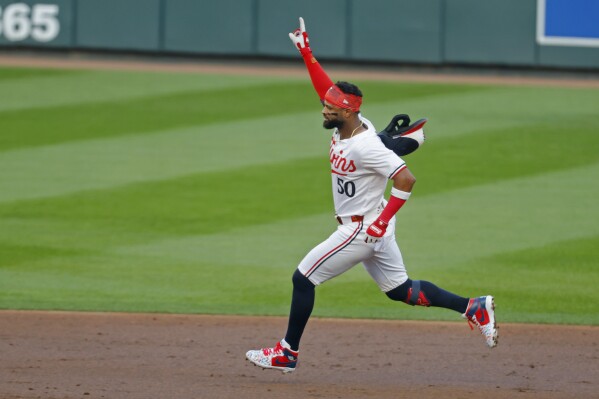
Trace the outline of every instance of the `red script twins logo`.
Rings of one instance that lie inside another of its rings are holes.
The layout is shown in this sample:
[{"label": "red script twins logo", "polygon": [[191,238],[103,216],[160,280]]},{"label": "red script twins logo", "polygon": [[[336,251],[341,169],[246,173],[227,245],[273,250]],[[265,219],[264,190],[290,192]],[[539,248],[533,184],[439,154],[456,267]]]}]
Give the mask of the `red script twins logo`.
[{"label": "red script twins logo", "polygon": [[353,160],[349,160],[341,155],[344,152],[342,151],[338,154],[334,154],[331,149],[330,157],[330,161],[332,168],[332,173],[340,175],[345,176],[349,173],[353,172],[357,170],[356,166]]}]

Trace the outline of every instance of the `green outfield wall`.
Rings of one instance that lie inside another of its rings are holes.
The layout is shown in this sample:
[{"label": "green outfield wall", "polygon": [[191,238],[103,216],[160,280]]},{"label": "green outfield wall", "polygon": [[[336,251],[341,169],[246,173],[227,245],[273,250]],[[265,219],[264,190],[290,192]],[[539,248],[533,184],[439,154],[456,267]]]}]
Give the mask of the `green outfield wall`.
[{"label": "green outfield wall", "polygon": [[[581,68],[599,69],[599,38],[592,21],[599,21],[599,8],[590,2],[559,0],[306,0],[301,2],[286,0],[0,0],[0,47],[55,48],[61,49],[139,51],[172,54],[177,53],[217,56],[295,57],[296,53],[286,34],[297,26],[299,16],[305,17],[314,50],[320,59],[447,65],[465,64],[499,66]],[[590,27],[574,35],[585,36],[582,40],[544,40],[546,32],[560,31],[561,27],[552,28],[556,20],[576,25],[580,15],[597,14],[589,17]]]}]

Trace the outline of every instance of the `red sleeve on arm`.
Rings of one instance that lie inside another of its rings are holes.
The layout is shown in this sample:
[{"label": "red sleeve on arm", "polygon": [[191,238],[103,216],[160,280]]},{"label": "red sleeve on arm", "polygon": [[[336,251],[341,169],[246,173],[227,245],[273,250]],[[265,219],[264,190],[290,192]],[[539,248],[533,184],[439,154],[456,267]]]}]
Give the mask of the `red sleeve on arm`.
[{"label": "red sleeve on arm", "polygon": [[401,207],[405,204],[406,200],[398,198],[392,195],[389,199],[388,203],[382,212],[379,216],[379,219],[383,220],[388,224],[391,218],[398,212]]},{"label": "red sleeve on arm", "polygon": [[313,85],[321,100],[324,100],[325,95],[329,88],[334,84],[315,58],[310,50],[305,52],[300,50],[301,54],[303,58],[307,68]]}]

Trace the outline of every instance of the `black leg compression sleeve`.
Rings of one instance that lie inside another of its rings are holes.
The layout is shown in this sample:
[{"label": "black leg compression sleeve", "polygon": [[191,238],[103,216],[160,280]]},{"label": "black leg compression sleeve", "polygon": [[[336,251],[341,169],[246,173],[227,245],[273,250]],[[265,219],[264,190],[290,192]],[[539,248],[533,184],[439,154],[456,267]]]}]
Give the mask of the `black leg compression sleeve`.
[{"label": "black leg compression sleeve", "polygon": [[292,350],[297,351],[299,348],[299,343],[305,327],[310,317],[315,301],[315,287],[313,283],[298,270],[296,270],[292,277],[293,285],[293,292],[287,332],[284,340],[290,345]]},{"label": "black leg compression sleeve", "polygon": [[386,293],[389,298],[393,300],[405,302],[412,305],[431,306],[446,308],[462,313],[464,313],[468,304],[469,299],[461,297],[450,292],[446,291],[427,281],[408,279],[405,283]]}]

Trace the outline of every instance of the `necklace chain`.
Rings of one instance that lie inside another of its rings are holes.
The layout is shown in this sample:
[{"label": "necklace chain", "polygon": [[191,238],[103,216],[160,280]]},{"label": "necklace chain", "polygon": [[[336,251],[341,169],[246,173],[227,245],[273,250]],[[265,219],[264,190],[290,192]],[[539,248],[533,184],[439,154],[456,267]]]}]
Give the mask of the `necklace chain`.
[{"label": "necklace chain", "polygon": [[350,136],[350,138],[352,138],[355,132],[361,127],[362,127],[363,123],[360,123],[352,132]]}]

